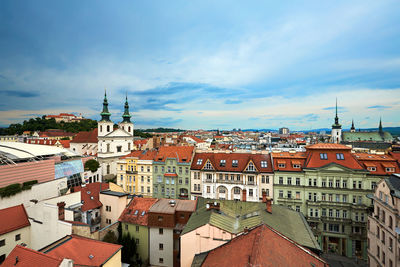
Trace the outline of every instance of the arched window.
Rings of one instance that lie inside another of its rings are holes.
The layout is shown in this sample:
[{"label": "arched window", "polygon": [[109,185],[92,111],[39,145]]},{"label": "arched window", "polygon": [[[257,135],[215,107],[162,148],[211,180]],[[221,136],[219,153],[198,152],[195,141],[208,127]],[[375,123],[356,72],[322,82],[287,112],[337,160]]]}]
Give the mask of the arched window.
[{"label": "arched window", "polygon": [[107,152],[110,152],[110,144],[107,144]]},{"label": "arched window", "polygon": [[110,174],[110,165],[107,165],[107,174]]},{"label": "arched window", "polygon": [[111,126],[107,125],[107,132],[110,132],[110,127]]},{"label": "arched window", "polygon": [[102,132],[102,125],[100,125],[100,132]]},{"label": "arched window", "polygon": [[392,229],[393,227],[393,221],[392,216],[389,216],[389,228]]},{"label": "arched window", "polygon": [[128,130],[129,134],[131,131],[131,127],[129,125]]}]

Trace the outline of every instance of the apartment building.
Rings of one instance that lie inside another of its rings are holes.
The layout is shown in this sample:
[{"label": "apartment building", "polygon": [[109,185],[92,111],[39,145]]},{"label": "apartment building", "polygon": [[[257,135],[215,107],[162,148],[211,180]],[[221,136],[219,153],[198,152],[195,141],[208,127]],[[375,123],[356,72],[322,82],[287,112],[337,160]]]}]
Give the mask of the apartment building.
[{"label": "apartment building", "polygon": [[357,257],[367,259],[367,235],[366,226],[368,211],[372,204],[366,195],[374,192],[374,188],[382,176],[372,174],[364,167],[363,162],[358,160],[355,154],[351,152],[351,148],[340,144],[319,144],[306,146],[306,152],[302,153],[277,152],[272,154],[275,172],[274,181],[274,202],[302,212],[308,221],[324,252],[330,252],[349,257]]},{"label": "apartment building", "polygon": [[153,162],[153,197],[158,198],[173,198],[190,199],[190,194],[191,190],[190,185],[191,180],[190,177],[190,170],[194,149],[192,146],[161,146],[158,150]]},{"label": "apartment building", "polygon": [[216,151],[209,153],[196,153],[191,165],[191,185],[192,199],[201,196],[208,198],[219,199],[250,201],[260,201],[262,198],[262,193],[265,192],[268,197],[273,197],[273,168],[270,155],[265,152],[255,153],[237,153],[229,151],[220,152]]},{"label": "apartment building", "polygon": [[399,218],[400,202],[400,175],[396,174],[388,178],[383,179],[378,183],[374,194],[372,197],[374,201],[374,211],[368,218],[368,258],[369,266],[373,267],[378,266],[390,266],[388,267],[400,266],[400,250],[399,237],[400,233],[399,226],[400,222]]},{"label": "apartment building", "polygon": [[150,257],[150,265],[155,266],[161,266],[176,267],[180,266],[180,258],[181,252],[180,239],[180,235],[191,215],[196,210],[196,201],[191,200],[171,199],[160,199],[155,203],[153,204],[149,210],[148,218],[148,222],[150,238],[150,245],[149,249]]}]

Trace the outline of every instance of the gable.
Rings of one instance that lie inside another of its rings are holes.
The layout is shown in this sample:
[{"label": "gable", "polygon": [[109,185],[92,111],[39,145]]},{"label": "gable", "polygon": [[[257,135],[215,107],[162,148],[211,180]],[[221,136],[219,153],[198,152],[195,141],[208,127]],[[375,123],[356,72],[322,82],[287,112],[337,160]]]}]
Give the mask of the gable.
[{"label": "gable", "polygon": [[354,170],[350,168],[343,166],[334,162],[332,162],[320,167],[314,168],[307,168],[310,169],[317,169],[320,171],[343,172],[354,172]]},{"label": "gable", "polygon": [[132,137],[132,135],[127,132],[126,131],[119,128],[115,130],[106,135],[106,137]]},{"label": "gable", "polygon": [[207,160],[203,165],[202,170],[215,170],[215,169],[210,160],[208,158]]},{"label": "gable", "polygon": [[252,162],[254,161],[250,159],[246,166],[245,171],[248,172],[259,172],[254,162]]}]

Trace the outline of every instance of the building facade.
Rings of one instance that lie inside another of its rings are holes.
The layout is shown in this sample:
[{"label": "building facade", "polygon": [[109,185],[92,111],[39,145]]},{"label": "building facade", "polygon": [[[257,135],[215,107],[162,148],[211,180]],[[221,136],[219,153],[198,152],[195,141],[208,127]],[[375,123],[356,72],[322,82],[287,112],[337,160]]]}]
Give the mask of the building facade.
[{"label": "building facade", "polygon": [[382,179],[378,184],[375,192],[373,196],[374,204],[374,211],[368,218],[368,258],[369,266],[373,267],[378,266],[390,266],[388,267],[400,266],[400,250],[399,237],[400,233],[399,228],[400,192],[400,175],[392,175],[390,178]]},{"label": "building facade", "polygon": [[190,168],[194,151],[194,147],[190,146],[161,146],[153,160],[153,196],[156,198],[175,198],[190,199]]},{"label": "building facade", "polygon": [[265,192],[268,197],[273,197],[273,169],[270,155],[266,153],[244,153],[222,152],[217,152],[213,153],[196,153],[192,162],[191,169],[191,187],[192,199],[201,196],[207,198],[233,200],[235,199],[245,201],[258,201],[262,199],[262,192]]},{"label": "building facade", "polygon": [[366,195],[372,193],[380,177],[369,173],[351,151],[351,148],[338,144],[314,144],[306,147],[306,153],[272,153],[275,171],[274,184],[274,202],[302,212],[308,221],[324,252],[331,252],[350,257],[356,256],[367,260],[367,237],[366,226],[368,211],[372,204]]},{"label": "building facade", "polygon": [[102,167],[104,178],[114,178],[117,173],[117,162],[120,157],[129,154],[133,148],[133,141],[134,125],[130,120],[131,116],[129,113],[129,106],[126,98],[125,109],[123,116],[123,121],[118,124],[118,128],[114,130],[114,124],[110,119],[111,114],[108,110],[108,101],[105,93],[103,104],[103,109],[101,113],[102,118],[98,123],[98,143],[97,150],[98,160]]}]

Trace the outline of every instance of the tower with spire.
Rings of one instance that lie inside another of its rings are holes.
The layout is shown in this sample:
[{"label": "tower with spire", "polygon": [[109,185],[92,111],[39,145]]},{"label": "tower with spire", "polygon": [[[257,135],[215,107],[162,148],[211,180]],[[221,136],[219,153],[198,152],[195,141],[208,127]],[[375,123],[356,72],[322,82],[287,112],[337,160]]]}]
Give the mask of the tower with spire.
[{"label": "tower with spire", "polygon": [[354,121],[352,118],[352,125],[350,129],[350,132],[356,132],[356,130],[354,125]]},{"label": "tower with spire", "polygon": [[133,136],[134,126],[134,125],[131,121],[131,116],[129,112],[129,106],[127,96],[126,94],[126,99],[124,107],[124,112],[122,116],[123,121],[119,123],[119,128],[127,132]]},{"label": "tower with spire", "polygon": [[98,123],[98,136],[104,136],[108,134],[113,131],[113,123],[110,119],[111,114],[108,109],[108,102],[106,92],[106,90],[105,89],[103,104],[103,108],[101,114],[100,112],[101,118],[101,119]]},{"label": "tower with spire", "polygon": [[337,103],[337,97],[336,100],[336,112],[335,121],[333,125],[332,124],[331,141],[333,143],[340,143],[342,140],[342,131],[341,124],[339,124],[338,112]]}]

